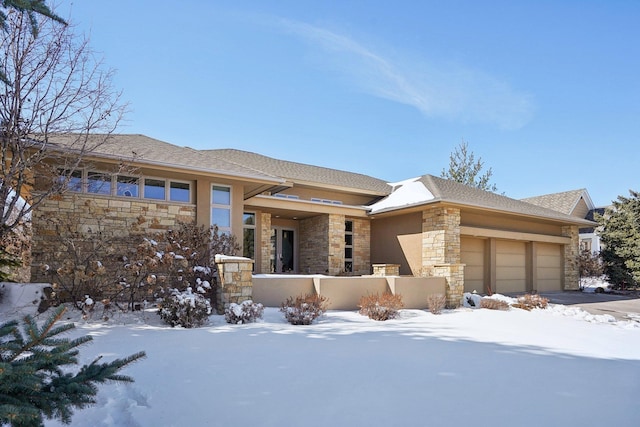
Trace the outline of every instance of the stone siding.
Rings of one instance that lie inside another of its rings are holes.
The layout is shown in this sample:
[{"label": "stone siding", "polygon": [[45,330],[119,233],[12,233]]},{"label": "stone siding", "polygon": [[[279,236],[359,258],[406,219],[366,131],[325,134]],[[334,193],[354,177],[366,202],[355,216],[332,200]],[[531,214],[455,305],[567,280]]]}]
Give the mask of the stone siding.
[{"label": "stone siding", "polygon": [[[35,211],[33,217],[33,234],[31,280],[41,281],[46,279],[39,268],[44,264],[60,264],[62,260],[61,244],[56,227],[65,227],[71,230],[84,233],[100,233],[106,240],[118,238],[118,245],[127,245],[131,248],[138,244],[143,235],[150,237],[164,232],[180,222],[194,222],[196,218],[196,210],[194,205],[136,199],[120,199],[90,195],[68,193],[48,200]],[[114,248],[121,253],[127,253],[123,248]]]},{"label": "stone siding", "polygon": [[232,303],[238,304],[247,300],[252,300],[253,290],[252,274],[253,268],[253,260],[248,258],[236,257],[229,257],[216,255],[215,260],[216,265],[220,282],[217,291],[215,307],[218,314],[223,314],[226,308]]},{"label": "stone siding", "polygon": [[310,274],[329,274],[329,269],[328,261],[329,255],[329,221],[328,216],[322,215],[303,219],[299,221],[299,268],[301,273]]},{"label": "stone siding", "polygon": [[330,214],[328,218],[328,227],[329,255],[328,259],[329,271],[328,270],[329,275],[337,275],[344,273],[345,267],[345,216],[337,214]]},{"label": "stone siding", "polygon": [[260,250],[259,254],[260,258],[260,273],[266,274],[271,272],[271,257],[276,255],[271,253],[272,249],[271,236],[271,213],[260,213]]},{"label": "stone siding", "polygon": [[354,275],[365,275],[371,273],[371,259],[370,255],[371,251],[371,223],[369,219],[348,219],[353,222],[353,267],[352,271]]},{"label": "stone siding", "polygon": [[564,264],[564,290],[575,290],[579,289],[579,230],[578,226],[564,226],[562,229],[562,236],[571,238],[571,243],[568,245],[564,245],[564,252],[563,256]]}]

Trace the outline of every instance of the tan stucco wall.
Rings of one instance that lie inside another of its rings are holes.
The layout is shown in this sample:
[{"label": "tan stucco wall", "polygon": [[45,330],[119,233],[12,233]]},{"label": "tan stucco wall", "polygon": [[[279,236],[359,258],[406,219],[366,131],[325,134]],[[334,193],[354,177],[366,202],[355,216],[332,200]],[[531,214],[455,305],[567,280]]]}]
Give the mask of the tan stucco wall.
[{"label": "tan stucco wall", "polygon": [[280,194],[295,195],[304,200],[310,200],[313,198],[317,198],[341,202],[345,205],[350,205],[359,206],[367,204],[375,197],[373,196],[365,196],[327,190],[307,188],[302,186],[296,186],[278,193]]},{"label": "tan stucco wall", "polygon": [[422,258],[421,254],[422,242],[422,216],[421,211],[409,214],[380,218],[376,218],[371,221],[371,264],[400,264],[400,275],[420,275],[422,267]]},{"label": "tan stucco wall", "polygon": [[482,212],[468,211],[462,210],[460,217],[460,226],[476,227],[508,231],[512,231],[526,233],[544,234],[558,236],[562,236],[562,229],[560,225],[553,224],[530,220],[530,221],[520,219],[505,215]]}]

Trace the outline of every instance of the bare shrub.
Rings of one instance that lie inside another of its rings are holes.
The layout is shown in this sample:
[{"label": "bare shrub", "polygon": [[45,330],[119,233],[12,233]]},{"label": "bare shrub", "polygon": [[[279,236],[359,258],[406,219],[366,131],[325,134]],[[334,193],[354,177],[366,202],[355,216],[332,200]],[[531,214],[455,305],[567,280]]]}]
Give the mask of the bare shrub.
[{"label": "bare shrub", "polygon": [[541,296],[537,294],[526,294],[517,298],[517,302],[511,305],[514,307],[524,309],[529,311],[535,308],[545,309],[548,305],[548,299]]},{"label": "bare shrub", "polygon": [[510,306],[507,302],[502,300],[491,298],[482,298],[480,301],[480,308],[484,308],[494,310],[509,310]]},{"label": "bare shrub", "polygon": [[431,294],[427,296],[427,305],[430,312],[435,315],[440,314],[446,305],[446,296],[442,294]]},{"label": "bare shrub", "polygon": [[377,294],[369,295],[361,297],[359,304],[360,309],[359,313],[368,317],[373,320],[383,321],[396,318],[399,310],[403,307],[403,304],[401,295],[394,295],[388,292],[381,295]]},{"label": "bare shrub", "polygon": [[164,321],[173,327],[179,325],[188,328],[198,327],[206,323],[211,312],[211,306],[209,300],[199,293],[193,293],[190,286],[184,292],[174,289],[171,296],[164,299],[160,305],[158,313]]},{"label": "bare shrub", "polygon": [[240,303],[241,304],[231,303],[225,310],[225,319],[227,323],[234,324],[239,324],[252,323],[259,319],[261,319],[263,315],[264,309],[263,305],[259,303],[255,303],[251,300],[247,300]]},{"label": "bare shrub", "polygon": [[327,305],[327,298],[318,294],[307,294],[307,295],[295,297],[290,297],[284,302],[281,305],[280,311],[284,313],[286,320],[293,325],[309,325],[326,311]]}]

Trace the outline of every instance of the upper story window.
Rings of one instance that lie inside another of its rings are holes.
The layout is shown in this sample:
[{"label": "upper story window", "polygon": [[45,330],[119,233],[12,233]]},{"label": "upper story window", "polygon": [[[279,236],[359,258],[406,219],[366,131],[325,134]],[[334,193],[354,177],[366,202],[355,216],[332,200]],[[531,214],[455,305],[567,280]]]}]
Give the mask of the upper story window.
[{"label": "upper story window", "polygon": [[160,178],[137,177],[129,175],[111,174],[107,172],[79,169],[72,172],[60,169],[60,179],[68,179],[67,188],[70,191],[123,197],[140,198],[155,200],[164,200],[187,203],[192,203],[193,183],[188,181],[182,181]]},{"label": "upper story window", "polygon": [[211,198],[212,202],[211,224],[218,226],[220,232],[231,233],[231,188],[226,186],[217,185],[213,185]]}]

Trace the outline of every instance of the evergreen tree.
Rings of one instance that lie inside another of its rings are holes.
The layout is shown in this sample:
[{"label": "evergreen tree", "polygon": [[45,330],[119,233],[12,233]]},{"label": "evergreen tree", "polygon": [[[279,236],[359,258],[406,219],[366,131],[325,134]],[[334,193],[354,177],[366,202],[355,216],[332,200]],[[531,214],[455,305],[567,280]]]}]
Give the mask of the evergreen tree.
[{"label": "evergreen tree", "polygon": [[441,177],[452,180],[487,191],[496,192],[498,187],[494,184],[490,184],[490,180],[492,175],[492,170],[490,167],[485,173],[481,174],[484,164],[481,158],[475,159],[474,153],[468,150],[468,142],[462,141],[461,143],[450,156],[450,161],[448,170],[442,169]]},{"label": "evergreen tree", "polygon": [[61,420],[64,424],[70,424],[73,408],[82,409],[95,403],[94,398],[98,391],[97,384],[112,381],[134,382],[132,378],[118,374],[120,369],[145,356],[143,351],[122,359],[117,359],[109,363],[99,363],[99,357],[90,364],[82,366],[76,374],[69,373],[66,367],[77,364],[78,347],[90,341],[92,337],[86,336],[71,340],[59,336],[75,327],[72,323],[56,327],[55,323],[62,317],[65,310],[62,306],[41,326],[30,316],[25,316],[21,330],[19,321],[13,320],[0,325],[0,425],[23,426],[44,426],[44,418]]},{"label": "evergreen tree", "polygon": [[611,208],[607,209],[604,215],[597,218],[602,228],[600,234],[604,249],[600,252],[604,263],[605,273],[611,282],[620,286],[640,284],[640,193],[630,190],[630,197],[619,196]]}]

